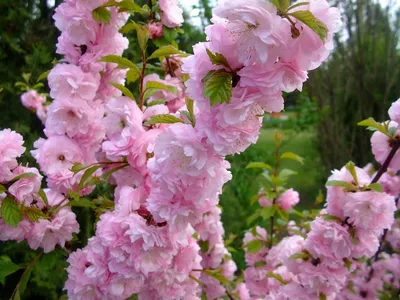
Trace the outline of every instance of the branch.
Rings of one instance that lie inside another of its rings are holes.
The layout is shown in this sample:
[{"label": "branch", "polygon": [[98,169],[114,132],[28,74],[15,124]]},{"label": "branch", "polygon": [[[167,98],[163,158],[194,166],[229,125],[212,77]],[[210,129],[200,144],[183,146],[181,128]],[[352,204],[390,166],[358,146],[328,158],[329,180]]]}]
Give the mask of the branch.
[{"label": "branch", "polygon": [[397,151],[400,147],[400,139],[396,139],[398,140],[395,140],[391,150],[388,156],[384,162],[381,166],[377,173],[373,179],[371,183],[371,184],[376,183],[387,170],[388,167],[390,163]]}]

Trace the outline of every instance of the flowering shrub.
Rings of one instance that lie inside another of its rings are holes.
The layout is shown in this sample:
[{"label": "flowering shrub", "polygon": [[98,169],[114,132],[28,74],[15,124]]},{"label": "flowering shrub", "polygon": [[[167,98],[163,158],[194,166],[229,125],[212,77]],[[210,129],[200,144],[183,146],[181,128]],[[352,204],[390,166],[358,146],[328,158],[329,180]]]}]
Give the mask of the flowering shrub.
[{"label": "flowering shrub", "polygon": [[[264,113],[281,111],[284,107],[282,92],[301,90],[308,71],[317,68],[329,55],[334,34],[339,28],[341,15],[324,0],[293,3],[283,0],[220,1],[213,12],[212,24],[206,28],[207,41],[194,45],[194,56],[183,53],[171,45],[162,46],[150,54],[146,46],[183,22],[182,11],[175,0],[153,1],[142,7],[131,1],[76,0],[63,2],[56,10],[53,20],[61,32],[56,51],[65,57],[40,79],[47,77],[52,101],[41,116],[45,125],[45,138],[38,139],[32,152],[41,170],[19,165],[17,159],[25,151],[21,135],[8,129],[0,131],[1,240],[27,241],[30,247],[48,253],[59,247],[68,251],[68,279],[64,287],[69,299],[221,299],[341,299],[376,298],[378,291],[385,293],[399,288],[398,224],[394,218],[399,190],[396,174],[400,167],[399,99],[389,110],[391,120],[381,124],[369,118],[359,124],[375,130],[371,140],[373,153],[381,166],[377,172],[359,168],[350,162],[340,170],[335,170],[327,183],[328,191],[325,209],[302,213],[293,208],[300,200],[297,192],[287,187],[287,180],[295,172],[280,167],[280,160],[289,159],[303,163],[303,159],[292,152],[280,153],[282,135],[275,134],[276,162],[274,167],[261,162],[252,163],[247,167],[262,169],[265,180],[263,187],[253,200],[263,206],[249,219],[249,226],[257,221],[265,227],[253,226],[245,235],[243,242],[247,266],[242,279],[229,251],[229,241],[225,241],[218,201],[223,185],[232,178],[225,156],[242,152],[257,140]],[[95,234],[84,247],[73,252],[66,246],[80,229],[72,209],[75,205],[95,209],[98,216]],[[137,63],[121,56],[129,44],[122,34],[135,30],[141,55]],[[22,104],[36,112],[44,108],[45,99],[31,89],[22,95]],[[113,200],[100,196],[94,202],[87,197],[100,184],[114,186]],[[19,266],[3,257],[4,277],[18,270]],[[148,20],[145,24],[127,20],[130,15],[140,14]],[[125,80],[139,86],[137,95],[124,86]],[[20,279],[26,282],[30,269],[43,253],[40,253]],[[19,298],[21,284],[17,285],[12,298]],[[153,69],[163,69],[167,75],[151,74]],[[47,189],[40,188],[45,177]]]}]

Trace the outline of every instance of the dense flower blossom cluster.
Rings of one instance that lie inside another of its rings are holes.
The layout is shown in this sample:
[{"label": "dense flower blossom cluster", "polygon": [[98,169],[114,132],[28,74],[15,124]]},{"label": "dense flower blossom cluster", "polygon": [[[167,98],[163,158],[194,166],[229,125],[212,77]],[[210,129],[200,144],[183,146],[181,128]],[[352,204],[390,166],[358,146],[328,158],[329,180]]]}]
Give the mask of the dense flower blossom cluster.
[{"label": "dense flower blossom cluster", "polygon": [[[341,15],[324,0],[302,2],[291,10],[292,15],[308,11],[325,25],[326,35],[322,37],[306,24],[307,20],[286,15],[269,2],[260,0],[219,1],[213,12],[212,24],[206,28],[207,42],[194,45],[194,55],[183,60],[178,56],[169,56],[162,63],[168,73],[163,80],[158,74],[141,74],[141,88],[151,84],[164,87],[151,94],[144,104],[142,89],[139,104],[109,83],[124,84],[127,70],[119,68],[119,64],[100,61],[106,55],[121,56],[129,42],[119,31],[129,16],[107,1],[68,0],[57,7],[54,20],[61,33],[56,50],[65,58],[50,71],[48,79],[52,101],[45,118],[45,137],[38,140],[32,153],[46,178],[49,189],[40,190],[42,177],[37,169],[17,165],[17,159],[25,150],[21,136],[7,129],[0,132],[0,181],[6,192],[0,195],[2,206],[11,201],[24,207],[23,219],[14,228],[0,219],[0,240],[27,240],[31,249],[43,248],[45,253],[70,241],[79,228],[75,215],[68,205],[70,196],[76,199],[91,192],[94,185],[85,185],[84,171],[75,167],[94,167],[93,174],[98,178],[113,170],[105,179],[114,186],[114,207],[100,215],[95,234],[85,247],[70,254],[66,290],[70,299],[125,299],[137,293],[140,299],[216,299],[224,297],[246,299],[313,299],[347,297],[342,290],[352,282],[356,293],[363,293],[371,280],[379,290],[387,282],[398,285],[398,255],[384,255],[370,267],[359,262],[376,254],[383,234],[397,248],[399,230],[388,231],[394,222],[395,198],[399,192],[397,172],[400,167],[400,152],[392,153],[400,139],[399,100],[389,109],[391,120],[372,136],[372,149],[377,161],[383,164],[393,153],[387,173],[378,175],[385,192],[376,191],[370,183],[376,183],[366,170],[349,166],[334,171],[329,181],[342,183],[329,186],[326,207],[309,225],[309,232],[292,222],[286,225],[290,235],[275,243],[278,234],[257,226],[243,238],[247,267],[243,281],[235,286],[224,281],[232,282],[237,268],[223,240],[224,231],[221,220],[221,211],[217,206],[223,185],[232,178],[225,155],[239,153],[257,141],[264,112],[280,112],[284,106],[282,93],[301,89],[309,71],[318,67],[328,56],[332,48],[333,35],[339,28]],[[183,22],[182,11],[175,0],[158,0],[160,20],[152,19],[145,27],[151,39],[163,36],[163,26],[175,28]],[[263,209],[273,207],[286,215],[299,201],[299,193],[288,188],[271,199],[262,190],[259,202]],[[228,74],[232,94],[215,104],[206,90],[209,74]],[[37,112],[43,108],[44,99],[33,90],[22,96],[23,105]],[[155,115],[166,115],[178,122],[171,124],[149,123]],[[99,22],[92,12],[100,8],[111,16],[107,22]],[[365,284],[365,274],[375,270]],[[388,269],[392,275],[382,276]],[[183,84],[186,74],[190,78]]]}]

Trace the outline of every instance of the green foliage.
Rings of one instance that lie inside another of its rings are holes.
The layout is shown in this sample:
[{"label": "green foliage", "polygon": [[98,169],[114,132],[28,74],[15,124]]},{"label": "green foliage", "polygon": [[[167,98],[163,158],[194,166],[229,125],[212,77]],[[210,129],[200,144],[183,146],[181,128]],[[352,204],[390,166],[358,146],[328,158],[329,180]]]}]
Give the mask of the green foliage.
[{"label": "green foliage", "polygon": [[232,96],[232,73],[228,72],[223,69],[215,71],[211,71],[201,80],[205,83],[204,88],[204,96],[210,99],[210,104],[213,105],[225,103],[229,103]]},{"label": "green foliage", "polygon": [[155,115],[150,118],[146,123],[147,124],[153,125],[154,124],[167,124],[180,123],[184,123],[184,121],[183,120],[172,115],[166,114],[162,114],[158,115]]},{"label": "green foliage", "polygon": [[310,11],[304,11],[299,10],[291,13],[289,13],[289,15],[295,18],[303,23],[309,27],[323,40],[325,40],[326,36],[327,36],[328,30],[327,26],[313,15]]},{"label": "green foliage", "polygon": [[13,227],[17,227],[22,218],[22,212],[17,202],[13,200],[9,195],[2,200],[1,205],[1,217],[5,223]]}]

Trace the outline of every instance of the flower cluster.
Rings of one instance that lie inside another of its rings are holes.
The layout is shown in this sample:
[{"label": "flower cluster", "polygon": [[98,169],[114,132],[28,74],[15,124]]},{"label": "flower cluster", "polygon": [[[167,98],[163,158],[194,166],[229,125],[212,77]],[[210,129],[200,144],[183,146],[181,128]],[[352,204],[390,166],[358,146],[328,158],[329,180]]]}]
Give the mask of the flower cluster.
[{"label": "flower cluster", "polygon": [[79,227],[75,215],[67,205],[68,201],[62,194],[57,191],[49,189],[41,190],[41,185],[42,177],[36,168],[31,168],[26,166],[18,165],[17,158],[21,156],[25,151],[22,136],[8,129],[0,131],[0,152],[1,156],[0,167],[0,186],[2,191],[0,198],[2,217],[0,220],[0,240],[3,241],[11,240],[18,241],[26,240],[32,249],[42,248],[45,254],[55,249],[56,245],[64,247],[66,242],[71,240],[73,233],[78,233]]},{"label": "flower cluster", "polygon": [[40,94],[35,90],[29,90],[21,95],[21,102],[23,106],[30,110],[34,112],[36,112],[37,117],[44,123],[45,123],[47,115],[48,107],[44,105],[46,102],[46,97]]}]

